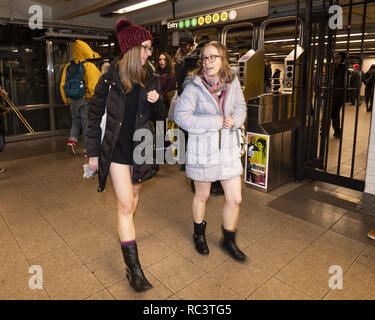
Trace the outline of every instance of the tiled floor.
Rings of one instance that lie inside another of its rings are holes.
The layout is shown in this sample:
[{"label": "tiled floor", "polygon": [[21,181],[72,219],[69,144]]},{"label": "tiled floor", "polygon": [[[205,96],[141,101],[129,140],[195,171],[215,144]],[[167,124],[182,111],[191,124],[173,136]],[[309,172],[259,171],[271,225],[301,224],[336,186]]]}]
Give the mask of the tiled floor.
[{"label": "tiled floor", "polygon": [[[54,137],[8,144],[0,156],[0,166],[7,169],[0,177],[0,299],[258,299],[375,299],[375,242],[366,237],[367,231],[375,225],[375,217],[358,211],[358,203],[362,194],[319,182],[289,183],[269,193],[263,193],[244,186],[239,224],[238,243],[250,259],[244,264],[233,261],[219,247],[221,216],[223,196],[210,198],[207,209],[209,256],[202,256],[195,252],[192,241],[191,200],[190,184],[178,166],[163,165],[157,177],[143,184],[135,221],[141,261],[147,277],[155,288],[144,293],[136,293],[130,288],[125,276],[125,269],[118,243],[117,232],[116,204],[110,181],[105,193],[97,193],[97,180],[83,180],[82,165],[87,161],[81,155],[73,156],[65,150],[65,137]],[[330,276],[329,267],[339,265],[343,272],[343,289],[332,290],[329,286]],[[29,282],[33,274],[28,272],[31,265],[39,265],[42,269],[43,289],[30,290]]]}]

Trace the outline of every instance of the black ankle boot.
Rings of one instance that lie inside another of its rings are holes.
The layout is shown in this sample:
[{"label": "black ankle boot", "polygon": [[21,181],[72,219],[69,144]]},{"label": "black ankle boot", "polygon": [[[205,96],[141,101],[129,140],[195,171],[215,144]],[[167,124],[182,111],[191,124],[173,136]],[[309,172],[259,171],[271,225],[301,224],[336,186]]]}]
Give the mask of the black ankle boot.
[{"label": "black ankle boot", "polygon": [[145,277],[140,264],[138,257],[137,244],[126,246],[122,246],[122,251],[125,263],[128,268],[126,270],[127,273],[126,276],[130,284],[134,289],[135,291],[139,292],[147,290],[153,287],[151,284]]},{"label": "black ankle boot", "polygon": [[208,248],[205,236],[205,232],[206,226],[207,225],[206,221],[204,221],[200,224],[198,224],[194,222],[194,232],[193,237],[195,245],[195,247],[198,252],[199,253],[203,255],[208,255],[209,253],[209,248]]},{"label": "black ankle boot", "polygon": [[238,261],[244,261],[246,260],[246,256],[237,246],[235,242],[235,236],[236,232],[226,231],[222,225],[223,234],[224,238],[222,242],[222,246],[232,257],[234,259]]}]

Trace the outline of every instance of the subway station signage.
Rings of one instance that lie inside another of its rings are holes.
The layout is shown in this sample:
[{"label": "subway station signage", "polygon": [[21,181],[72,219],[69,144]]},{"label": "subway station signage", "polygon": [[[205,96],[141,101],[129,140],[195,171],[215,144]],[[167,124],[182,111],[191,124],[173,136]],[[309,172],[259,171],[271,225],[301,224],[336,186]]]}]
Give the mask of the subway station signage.
[{"label": "subway station signage", "polygon": [[177,31],[183,29],[188,29],[201,27],[205,27],[228,23],[236,21],[247,20],[254,18],[266,17],[268,14],[269,0],[254,0],[248,3],[239,5],[238,7],[224,8],[215,12],[202,14],[169,21],[166,22],[168,31]]},{"label": "subway station signage", "polygon": [[212,13],[192,17],[179,20],[173,21],[167,23],[167,29],[179,29],[199,27],[223,23],[237,19],[237,11],[234,9],[228,10]]}]

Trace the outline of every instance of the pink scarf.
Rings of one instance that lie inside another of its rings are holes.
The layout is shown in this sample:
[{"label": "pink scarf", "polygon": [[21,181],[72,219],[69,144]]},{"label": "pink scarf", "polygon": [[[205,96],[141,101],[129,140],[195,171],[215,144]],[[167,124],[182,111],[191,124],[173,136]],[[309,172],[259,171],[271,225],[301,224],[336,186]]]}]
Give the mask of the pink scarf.
[{"label": "pink scarf", "polygon": [[214,83],[212,80],[210,80],[208,76],[203,72],[202,75],[202,81],[215,100],[218,104],[220,113],[224,116],[224,104],[226,96],[227,90],[227,83],[225,82],[225,78]]}]

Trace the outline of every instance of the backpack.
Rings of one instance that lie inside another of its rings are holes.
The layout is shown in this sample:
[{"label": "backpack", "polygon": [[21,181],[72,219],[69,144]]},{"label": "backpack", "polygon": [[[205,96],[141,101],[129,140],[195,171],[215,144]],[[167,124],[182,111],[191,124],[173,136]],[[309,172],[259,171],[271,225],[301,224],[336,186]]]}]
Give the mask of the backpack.
[{"label": "backpack", "polygon": [[84,77],[85,71],[84,64],[88,61],[84,61],[77,64],[72,60],[69,65],[66,69],[66,76],[65,83],[63,88],[66,97],[75,100],[79,100],[84,96],[85,92],[85,84]]}]

